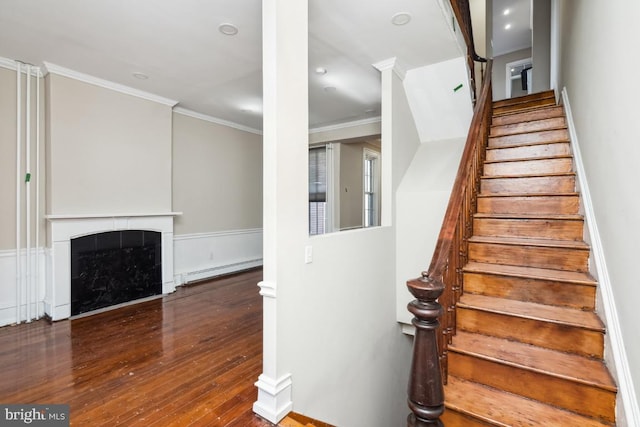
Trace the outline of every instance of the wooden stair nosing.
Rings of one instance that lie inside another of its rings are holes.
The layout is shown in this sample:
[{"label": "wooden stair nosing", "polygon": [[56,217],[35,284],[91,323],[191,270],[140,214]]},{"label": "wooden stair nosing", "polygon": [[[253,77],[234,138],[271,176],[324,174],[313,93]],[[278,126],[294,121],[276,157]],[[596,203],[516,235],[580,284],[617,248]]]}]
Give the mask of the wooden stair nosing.
[{"label": "wooden stair nosing", "polygon": [[[617,388],[609,372],[605,369],[602,361],[579,355],[567,353],[520,342],[478,334],[473,334],[466,332],[459,332],[454,336],[452,344],[448,345],[448,350],[461,353],[518,368],[598,388],[611,392],[616,392]],[[500,346],[508,346],[510,351],[497,351]],[[592,377],[587,379],[587,371]],[[576,375],[579,371],[583,375]]]},{"label": "wooden stair nosing", "polygon": [[569,135],[567,129],[556,129],[554,130],[544,130],[533,132],[512,135],[500,136],[490,136],[488,139],[488,147],[491,148],[505,146],[510,146],[530,144],[535,142],[546,143],[550,143],[555,141],[560,142],[569,142]]},{"label": "wooden stair nosing", "polygon": [[570,144],[567,142],[563,143],[555,142],[546,144],[528,145],[504,148],[506,147],[500,147],[490,148],[486,150],[485,161],[494,161],[518,158],[527,158],[561,156],[572,155]]},{"label": "wooden stair nosing", "polygon": [[514,135],[539,131],[547,131],[552,130],[567,129],[566,119],[562,116],[560,117],[556,117],[534,120],[503,124],[491,124],[489,132],[489,136],[505,136]]},{"label": "wooden stair nosing", "polygon": [[493,101],[492,104],[493,107],[497,107],[517,105],[527,102],[553,98],[555,101],[555,96],[554,91],[548,90],[525,95],[518,97],[507,98],[500,100]]},{"label": "wooden stair nosing", "polygon": [[523,112],[532,111],[537,109],[541,107],[552,106],[556,105],[555,100],[547,99],[540,99],[538,100],[534,100],[512,105],[507,105],[499,107],[495,107],[492,113],[492,117],[495,118],[505,114],[519,112]]},{"label": "wooden stair nosing", "polygon": [[549,173],[544,173],[522,174],[496,175],[483,175],[479,178],[488,180],[491,179],[499,179],[522,178],[527,178],[564,177],[566,176],[573,177],[577,176],[575,172],[553,172]]},{"label": "wooden stair nosing", "polygon": [[487,146],[487,151],[514,148],[528,147],[540,145],[561,144],[566,144],[571,142],[568,140],[556,140],[546,141],[542,140],[540,141],[535,141],[527,142],[520,144],[507,145],[493,146]]},{"label": "wooden stair nosing", "polygon": [[[456,411],[474,418],[478,418],[491,425],[504,427],[517,426],[554,426],[610,427],[611,424],[580,415],[513,394],[501,391],[494,388],[463,380],[450,376],[448,383],[445,387],[445,393],[448,397],[445,401],[445,407],[450,410]],[[465,405],[468,401],[472,405]]]},{"label": "wooden stair nosing", "polygon": [[501,219],[513,219],[515,220],[520,219],[524,220],[528,219],[537,220],[553,220],[576,221],[584,221],[584,216],[577,214],[560,214],[556,215],[550,214],[521,214],[505,213],[501,214],[495,213],[476,213],[473,218]]},{"label": "wooden stair nosing", "polygon": [[[464,294],[457,303],[457,308],[463,308],[513,317],[554,324],[567,327],[571,327],[595,332],[604,333],[604,327],[601,321],[594,313],[570,308],[546,305],[536,303],[519,301],[480,295]],[[580,317],[579,321],[574,318]]]},{"label": "wooden stair nosing", "polygon": [[525,279],[555,281],[558,282],[575,284],[593,287],[597,287],[597,281],[592,277],[590,273],[564,270],[549,269],[534,267],[528,267],[498,264],[472,262],[468,262],[462,269],[463,272],[521,278]]},{"label": "wooden stair nosing", "polygon": [[480,193],[476,196],[480,198],[503,197],[507,198],[522,197],[578,197],[580,193],[574,192],[568,192],[564,193],[485,193]]},{"label": "wooden stair nosing", "polygon": [[608,422],[615,422],[615,410],[616,392],[608,390],[570,378],[564,378],[524,367],[510,364],[462,352],[450,351],[449,356],[449,373],[455,377],[474,382],[534,400],[585,416]]},{"label": "wooden stair nosing", "polygon": [[[544,118],[561,117],[565,116],[563,107],[556,105],[545,106],[539,107],[533,110],[522,112],[516,112],[508,113],[492,117],[492,125],[500,126],[505,124],[522,123],[535,120],[539,120]],[[500,123],[495,123],[497,121]]]},{"label": "wooden stair nosing", "polygon": [[[569,154],[562,154],[558,155],[544,156],[535,157],[513,158],[507,159],[489,160],[485,160],[484,164],[509,163],[515,162],[536,161],[546,160],[565,159],[573,159],[573,156]],[[560,173],[569,173],[567,172],[557,172]]]},{"label": "wooden stair nosing", "polygon": [[479,243],[496,244],[508,246],[520,246],[543,247],[563,249],[590,250],[590,246],[583,241],[551,239],[543,239],[519,237],[505,237],[483,236],[473,236],[468,239],[468,243]]}]

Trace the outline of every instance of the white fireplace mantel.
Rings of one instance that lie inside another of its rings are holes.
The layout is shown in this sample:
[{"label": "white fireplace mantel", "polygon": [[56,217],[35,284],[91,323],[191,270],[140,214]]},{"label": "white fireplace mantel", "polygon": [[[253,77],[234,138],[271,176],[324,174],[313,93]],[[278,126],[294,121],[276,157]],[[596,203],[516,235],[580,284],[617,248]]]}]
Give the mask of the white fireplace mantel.
[{"label": "white fireplace mantel", "polygon": [[166,294],[175,291],[173,257],[173,223],[174,217],[183,214],[180,212],[159,212],[161,213],[130,214],[126,213],[64,214],[53,214],[45,216],[49,223],[47,229],[51,249],[47,261],[47,275],[45,299],[45,311],[54,321],[70,317],[71,313],[71,239],[92,234],[111,231],[128,230],[135,230],[156,231],[161,233],[162,251],[162,293]]}]

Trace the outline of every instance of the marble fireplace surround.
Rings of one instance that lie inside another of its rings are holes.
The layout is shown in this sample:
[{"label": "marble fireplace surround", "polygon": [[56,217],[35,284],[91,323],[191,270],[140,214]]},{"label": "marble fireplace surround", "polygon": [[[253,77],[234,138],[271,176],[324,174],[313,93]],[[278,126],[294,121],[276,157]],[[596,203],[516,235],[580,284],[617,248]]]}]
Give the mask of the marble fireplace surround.
[{"label": "marble fireplace surround", "polygon": [[50,246],[49,255],[47,259],[44,304],[46,313],[53,321],[69,318],[71,314],[71,239],[82,236],[110,231],[135,230],[156,231],[161,233],[162,257],[162,293],[166,294],[175,291],[173,257],[173,223],[174,217],[182,214],[179,212],[167,212],[163,213],[137,214],[90,214],[68,215],[45,215],[48,222],[47,230]]}]

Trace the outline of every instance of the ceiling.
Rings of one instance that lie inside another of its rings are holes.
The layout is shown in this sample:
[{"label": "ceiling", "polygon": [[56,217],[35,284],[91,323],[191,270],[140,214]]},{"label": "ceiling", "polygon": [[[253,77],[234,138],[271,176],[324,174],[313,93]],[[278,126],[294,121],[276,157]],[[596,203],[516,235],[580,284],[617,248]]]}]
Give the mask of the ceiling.
[{"label": "ceiling", "polygon": [[[492,37],[494,57],[515,51],[532,47],[531,16],[531,0],[493,0],[493,33]],[[509,24],[510,28],[504,28]],[[504,14],[508,9],[508,14]]]},{"label": "ceiling", "polygon": [[[178,101],[178,106],[202,114],[258,130],[262,129],[261,0],[55,0],[0,0],[0,56],[38,65],[45,62]],[[443,16],[440,1],[404,0],[374,2],[367,0],[309,0],[309,121],[312,128],[374,118],[380,116],[380,75],[371,64],[393,57],[407,69],[446,60],[461,55]],[[392,15],[404,11],[411,15],[410,23],[400,26],[391,23]],[[233,36],[222,34],[218,26],[231,22],[239,31]],[[149,77],[143,80],[134,77],[132,73],[142,73]],[[323,66],[328,72],[319,75],[313,70]]]}]

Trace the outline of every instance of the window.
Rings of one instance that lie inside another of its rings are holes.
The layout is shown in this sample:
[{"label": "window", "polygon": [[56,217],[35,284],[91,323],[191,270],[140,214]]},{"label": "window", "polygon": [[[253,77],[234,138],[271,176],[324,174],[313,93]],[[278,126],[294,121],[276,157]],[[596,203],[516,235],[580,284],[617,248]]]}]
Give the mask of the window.
[{"label": "window", "polygon": [[364,151],[363,180],[364,196],[364,216],[363,223],[364,227],[379,226],[379,153],[366,149]]},{"label": "window", "polygon": [[309,234],[314,235],[326,233],[326,216],[327,194],[327,162],[326,147],[323,146],[309,149]]}]

